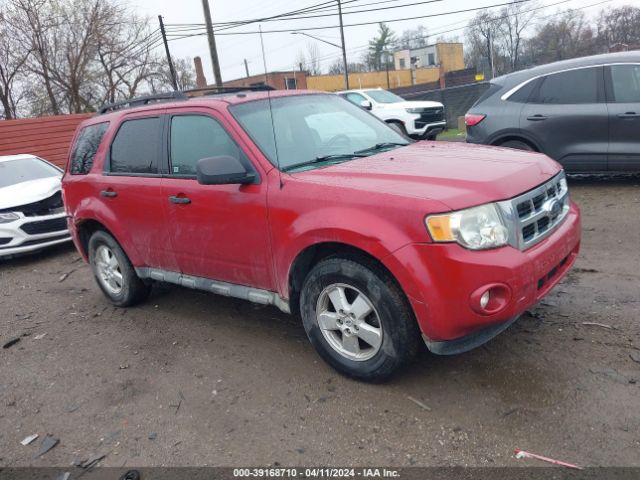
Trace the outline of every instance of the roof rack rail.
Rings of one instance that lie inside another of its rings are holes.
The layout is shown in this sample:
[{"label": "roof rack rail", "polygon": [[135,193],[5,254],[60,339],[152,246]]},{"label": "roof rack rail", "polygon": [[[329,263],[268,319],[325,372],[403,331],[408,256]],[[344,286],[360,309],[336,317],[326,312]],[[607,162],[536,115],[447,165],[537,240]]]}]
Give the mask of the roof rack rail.
[{"label": "roof rack rail", "polygon": [[249,91],[254,91],[258,92],[263,91],[272,91],[277,89],[269,85],[262,84],[262,85],[243,86],[239,86],[219,87],[213,86],[201,88],[192,89],[185,92],[186,93],[190,93],[201,94],[202,96],[209,95],[215,95],[233,93],[237,93]]},{"label": "roof rack rail", "polygon": [[129,108],[147,105],[154,102],[161,102],[175,100],[186,100],[190,98],[181,91],[172,91],[174,92],[169,92],[153,95],[137,97],[122,101],[109,104],[106,104],[99,108],[98,114],[104,114],[110,111],[115,111],[124,108]]}]

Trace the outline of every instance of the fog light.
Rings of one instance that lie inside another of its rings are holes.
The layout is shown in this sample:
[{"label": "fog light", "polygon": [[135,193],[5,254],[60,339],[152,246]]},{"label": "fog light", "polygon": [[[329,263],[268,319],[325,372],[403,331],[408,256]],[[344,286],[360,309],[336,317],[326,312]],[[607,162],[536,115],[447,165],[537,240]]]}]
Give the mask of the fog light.
[{"label": "fog light", "polygon": [[506,284],[498,283],[491,283],[482,286],[473,291],[469,298],[469,305],[473,311],[480,315],[494,315],[500,312],[507,307],[511,299],[511,290]]},{"label": "fog light", "polygon": [[487,306],[489,302],[490,298],[490,290],[488,290],[481,296],[480,301],[480,305],[482,309],[485,309]]}]

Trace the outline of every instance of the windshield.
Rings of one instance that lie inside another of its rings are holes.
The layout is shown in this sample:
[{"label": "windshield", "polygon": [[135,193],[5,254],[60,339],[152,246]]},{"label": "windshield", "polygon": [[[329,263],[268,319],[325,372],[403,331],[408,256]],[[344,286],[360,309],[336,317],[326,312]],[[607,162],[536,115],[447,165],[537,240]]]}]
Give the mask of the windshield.
[{"label": "windshield", "polygon": [[288,170],[303,165],[313,168],[321,166],[327,162],[347,161],[353,158],[365,156],[360,150],[366,150],[369,155],[377,152],[374,146],[384,144],[393,149],[398,144],[405,145],[410,142],[367,112],[336,95],[317,94],[272,98],[273,126],[272,124],[268,100],[252,101],[230,107],[231,113],[254,141],[273,165],[282,170]]},{"label": "windshield", "polygon": [[27,158],[4,161],[0,161],[0,188],[28,181],[51,177],[61,176],[61,172],[51,165],[40,159],[35,157]]},{"label": "windshield", "polygon": [[365,92],[365,93],[379,103],[393,103],[404,102],[404,99],[388,91],[384,90],[369,90]]}]

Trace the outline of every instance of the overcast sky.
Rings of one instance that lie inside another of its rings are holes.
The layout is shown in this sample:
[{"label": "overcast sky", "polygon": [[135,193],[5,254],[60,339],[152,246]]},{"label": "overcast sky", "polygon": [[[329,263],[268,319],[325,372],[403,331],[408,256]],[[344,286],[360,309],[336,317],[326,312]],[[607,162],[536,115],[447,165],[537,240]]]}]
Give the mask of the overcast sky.
[{"label": "overcast sky", "polygon": [[[342,0],[345,25],[356,23],[387,21],[402,18],[439,14],[503,3],[508,0],[442,0],[427,2],[423,0]],[[259,35],[224,35],[232,32],[257,31],[257,23],[221,31],[216,36],[223,80],[230,80],[245,76],[243,59],[248,59],[250,75],[264,73]],[[320,53],[323,71],[341,55],[339,49],[301,35],[285,33],[264,33],[265,52],[268,70],[293,70],[298,52],[306,49],[309,42],[316,43]],[[209,0],[214,23],[259,18],[275,15],[327,2],[326,0]],[[202,0],[122,0],[140,14],[150,16],[155,28],[158,14],[163,15],[166,24],[184,24],[203,23]],[[432,36],[429,43],[443,32],[446,37],[456,37],[462,42],[464,26],[475,12],[466,12],[388,23],[397,35],[406,29],[424,25]],[[316,27],[327,27],[320,30],[312,30],[305,32],[336,44],[340,43],[337,15],[318,18],[262,22],[261,26],[264,31]],[[177,57],[191,57],[200,56],[203,60],[207,82],[214,83],[206,35],[170,41],[171,54]],[[543,17],[570,8],[585,8],[585,14],[594,15],[604,8],[626,4],[635,4],[637,0],[612,0],[592,7],[603,0],[569,0],[554,6],[562,0],[542,0],[539,4],[549,6],[537,12]],[[345,27],[345,41],[349,61],[358,61],[366,47],[368,40],[376,34],[377,25]],[[347,13],[351,11],[394,6],[411,5],[401,8],[395,8],[363,13]]]}]

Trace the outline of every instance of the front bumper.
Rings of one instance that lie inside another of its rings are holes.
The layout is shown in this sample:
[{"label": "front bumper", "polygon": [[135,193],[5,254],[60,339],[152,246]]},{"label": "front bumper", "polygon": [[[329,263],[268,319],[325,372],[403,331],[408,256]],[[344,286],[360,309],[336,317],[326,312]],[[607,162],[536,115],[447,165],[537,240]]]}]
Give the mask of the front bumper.
[{"label": "front bumper", "polygon": [[418,121],[414,121],[412,127],[414,128],[407,128],[407,134],[423,139],[431,136],[436,135],[441,132],[446,128],[446,121],[440,121],[432,123],[425,124]]},{"label": "front bumper", "polygon": [[[456,353],[481,345],[480,337],[487,341],[505,328],[511,322],[542,299],[564,276],[573,264],[578,254],[580,243],[580,214],[576,205],[572,203],[565,219],[553,234],[534,246],[524,251],[508,246],[492,250],[472,251],[455,244],[411,244],[400,249],[387,259],[387,265],[396,275],[410,301],[427,345],[431,345],[436,353]],[[474,303],[478,297],[477,292],[494,285],[500,286],[504,293],[503,303],[495,311],[479,313]],[[454,340],[458,345],[467,344],[467,349],[445,344]]]},{"label": "front bumper", "polygon": [[66,214],[63,212],[50,215],[38,216],[26,216],[19,214],[20,218],[11,222],[0,224],[0,257],[11,256],[31,252],[62,243],[70,241],[71,237],[67,227]]}]

